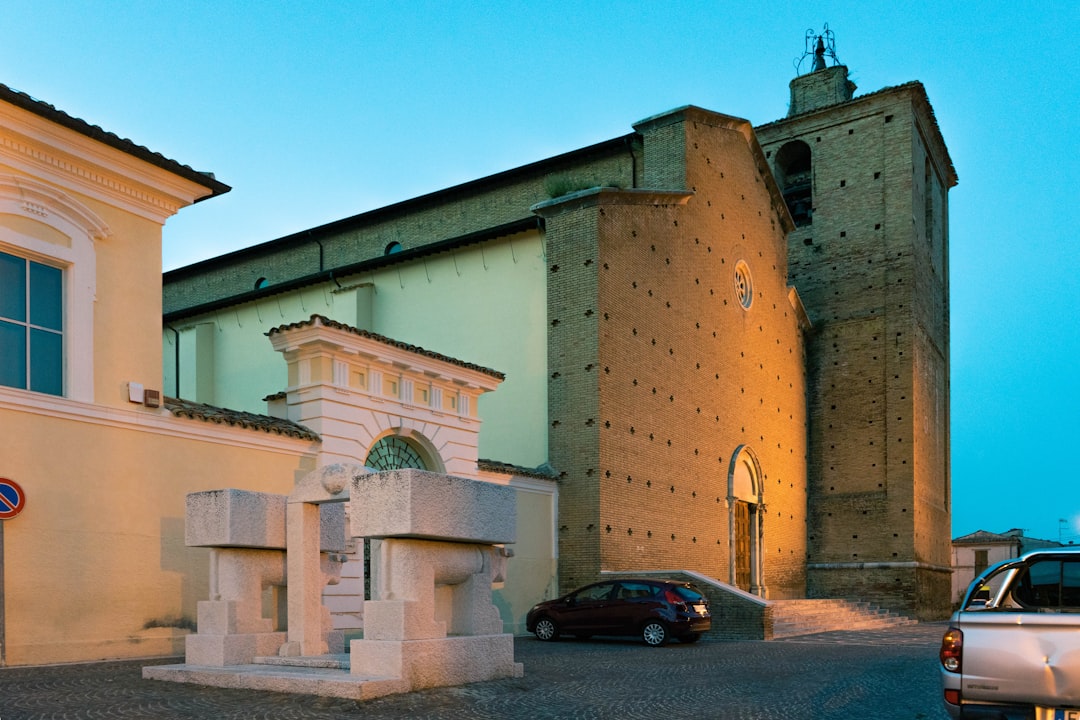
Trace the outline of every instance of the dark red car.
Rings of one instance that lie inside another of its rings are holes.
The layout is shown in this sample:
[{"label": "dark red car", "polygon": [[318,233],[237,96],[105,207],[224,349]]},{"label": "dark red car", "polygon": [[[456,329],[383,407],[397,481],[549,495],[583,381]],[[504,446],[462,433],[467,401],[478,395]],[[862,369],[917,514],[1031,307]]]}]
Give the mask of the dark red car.
[{"label": "dark red car", "polygon": [[683,642],[695,642],[712,627],[707,598],[690,583],[673,580],[643,579],[619,579],[591,584],[559,598],[539,603],[529,611],[526,621],[527,630],[541,640],[555,640],[563,633],[586,639],[594,635],[638,636],[649,646],[662,646],[672,636]]}]

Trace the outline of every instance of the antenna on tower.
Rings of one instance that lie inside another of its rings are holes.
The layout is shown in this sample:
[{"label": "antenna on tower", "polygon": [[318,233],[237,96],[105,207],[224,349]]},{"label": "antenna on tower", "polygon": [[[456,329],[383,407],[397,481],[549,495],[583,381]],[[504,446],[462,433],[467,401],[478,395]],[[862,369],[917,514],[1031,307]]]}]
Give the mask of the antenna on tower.
[{"label": "antenna on tower", "polygon": [[819,35],[811,28],[806,31],[804,53],[793,61],[798,75],[802,74],[802,65],[808,58],[813,57],[812,65],[810,72],[816,72],[826,68],[825,57],[831,58],[833,66],[840,64],[835,51],[835,38],[827,23],[824,23],[823,30]]}]

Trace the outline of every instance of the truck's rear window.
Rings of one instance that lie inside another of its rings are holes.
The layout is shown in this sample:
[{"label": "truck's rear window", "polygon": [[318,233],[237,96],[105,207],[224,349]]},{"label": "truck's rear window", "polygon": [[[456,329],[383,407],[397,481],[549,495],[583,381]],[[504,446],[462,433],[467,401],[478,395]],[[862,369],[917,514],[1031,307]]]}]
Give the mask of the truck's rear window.
[{"label": "truck's rear window", "polygon": [[1034,609],[1051,608],[1080,608],[1080,562],[1074,562],[1048,559],[1035,562],[1023,570],[1018,577],[1012,592],[1013,596],[1021,606]]}]

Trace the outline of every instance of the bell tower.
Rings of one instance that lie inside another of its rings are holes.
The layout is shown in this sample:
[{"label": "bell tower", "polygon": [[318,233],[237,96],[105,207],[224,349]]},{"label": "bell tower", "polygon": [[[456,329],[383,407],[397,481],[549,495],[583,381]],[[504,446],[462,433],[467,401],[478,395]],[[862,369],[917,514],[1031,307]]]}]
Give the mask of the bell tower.
[{"label": "bell tower", "polygon": [[797,227],[788,237],[789,283],[799,291],[813,326],[807,341],[807,384],[809,423],[807,552],[808,596],[862,599],[924,619],[946,617],[950,601],[951,519],[950,515],[948,193],[958,180],[923,85],[915,81],[857,97],[846,67],[837,59],[833,34],[827,28],[821,33],[807,31],[805,51],[795,67],[810,66],[790,82],[791,101],[788,117],[755,129]]}]

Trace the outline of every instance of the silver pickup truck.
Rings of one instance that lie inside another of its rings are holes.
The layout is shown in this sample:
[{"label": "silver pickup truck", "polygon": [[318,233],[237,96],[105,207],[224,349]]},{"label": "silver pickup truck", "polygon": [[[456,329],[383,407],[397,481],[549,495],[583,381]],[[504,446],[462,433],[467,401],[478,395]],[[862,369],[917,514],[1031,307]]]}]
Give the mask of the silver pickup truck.
[{"label": "silver pickup truck", "polygon": [[959,609],[952,616],[939,653],[945,705],[952,718],[999,720],[1080,720],[1080,549],[1038,550],[995,565],[977,577],[967,591]]}]

